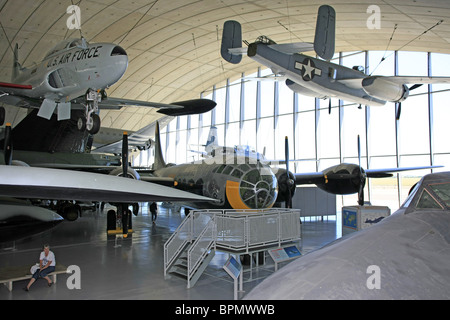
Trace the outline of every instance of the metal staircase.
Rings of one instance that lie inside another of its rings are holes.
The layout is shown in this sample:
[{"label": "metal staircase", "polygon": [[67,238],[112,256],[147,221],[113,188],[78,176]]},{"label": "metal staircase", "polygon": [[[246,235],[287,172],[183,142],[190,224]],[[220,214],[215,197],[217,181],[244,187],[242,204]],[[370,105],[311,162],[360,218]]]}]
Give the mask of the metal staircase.
[{"label": "metal staircase", "polygon": [[215,232],[216,228],[214,218],[194,211],[188,216],[164,245],[164,275],[166,279],[171,274],[182,277],[187,280],[187,288],[193,287],[214,256],[215,254]]},{"label": "metal staircase", "polygon": [[180,276],[187,280],[187,288],[193,287],[214,256],[217,250],[239,255],[262,251],[278,247],[284,244],[300,240],[301,236],[300,219],[300,210],[292,209],[271,209],[269,210],[214,210],[192,211],[184,220],[164,245],[164,275],[166,279],[171,275]]}]

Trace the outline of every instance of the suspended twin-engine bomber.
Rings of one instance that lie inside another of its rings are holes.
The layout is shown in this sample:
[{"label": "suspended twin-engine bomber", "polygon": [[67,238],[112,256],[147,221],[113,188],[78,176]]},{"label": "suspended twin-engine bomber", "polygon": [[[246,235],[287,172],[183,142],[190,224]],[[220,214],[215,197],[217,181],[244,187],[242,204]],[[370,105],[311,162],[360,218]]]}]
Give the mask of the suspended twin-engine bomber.
[{"label": "suspended twin-engine bomber", "polygon": [[[440,83],[450,83],[450,77],[394,76],[368,76],[359,68],[350,68],[329,62],[335,52],[335,31],[336,11],[330,6],[324,5],[319,8],[315,34],[314,43],[301,42],[297,43],[279,44],[265,36],[261,36],[254,42],[249,44],[247,49],[242,47],[242,28],[239,22],[231,20],[224,23],[221,49],[222,58],[231,63],[236,64],[240,62],[244,54],[261,64],[271,69],[273,73],[286,79],[286,85],[292,90],[300,94],[324,99],[329,98],[337,98],[362,105],[377,106],[382,106],[387,102],[401,103],[408,97],[409,91],[417,88],[423,84]],[[301,54],[300,53],[314,51],[321,59]],[[411,87],[406,86],[413,83]]]}]

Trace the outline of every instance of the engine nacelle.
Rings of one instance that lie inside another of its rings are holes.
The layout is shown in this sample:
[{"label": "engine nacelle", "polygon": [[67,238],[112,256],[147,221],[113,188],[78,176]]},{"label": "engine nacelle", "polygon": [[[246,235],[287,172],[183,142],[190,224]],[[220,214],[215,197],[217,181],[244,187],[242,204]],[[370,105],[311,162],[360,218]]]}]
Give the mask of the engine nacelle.
[{"label": "engine nacelle", "polygon": [[328,98],[325,95],[321,96],[320,93],[314,91],[304,87],[301,85],[292,81],[292,80],[287,79],[285,83],[288,88],[297,93],[308,96],[322,98],[320,99]]},{"label": "engine nacelle", "polygon": [[378,77],[374,76],[363,79],[362,84],[364,91],[375,98],[380,99],[385,101],[396,102],[402,102],[407,98],[409,94],[409,90],[407,86],[403,84],[394,83],[382,77]]}]

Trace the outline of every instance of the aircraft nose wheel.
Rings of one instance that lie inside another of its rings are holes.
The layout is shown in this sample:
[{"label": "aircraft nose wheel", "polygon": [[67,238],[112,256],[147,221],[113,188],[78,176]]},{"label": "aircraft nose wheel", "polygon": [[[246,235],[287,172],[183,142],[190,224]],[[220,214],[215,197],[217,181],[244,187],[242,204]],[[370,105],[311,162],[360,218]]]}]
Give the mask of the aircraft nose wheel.
[{"label": "aircraft nose wheel", "polygon": [[78,118],[77,125],[78,130],[81,131],[87,130],[90,134],[97,134],[100,129],[100,117],[96,114],[92,114],[91,116],[87,118],[83,117]]}]

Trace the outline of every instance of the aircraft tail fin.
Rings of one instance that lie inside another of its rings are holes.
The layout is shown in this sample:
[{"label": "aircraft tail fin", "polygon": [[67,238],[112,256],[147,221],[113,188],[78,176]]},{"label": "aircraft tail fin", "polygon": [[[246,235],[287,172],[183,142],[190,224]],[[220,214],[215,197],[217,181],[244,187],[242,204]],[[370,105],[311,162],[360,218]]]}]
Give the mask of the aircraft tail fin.
[{"label": "aircraft tail fin", "polygon": [[208,153],[212,152],[212,150],[218,147],[218,138],[217,127],[213,126],[211,126],[208,137],[205,147],[205,151]]},{"label": "aircraft tail fin", "polygon": [[325,5],[320,6],[318,11],[316,27],[314,43],[314,50],[322,59],[329,60],[333,57],[335,49],[335,32],[336,12],[331,6]]},{"label": "aircraft tail fin", "polygon": [[19,64],[18,49],[18,44],[15,45],[14,54],[14,59],[12,77],[12,83],[18,77],[22,69],[23,69],[20,63]]},{"label": "aircraft tail fin", "polygon": [[229,20],[224,23],[222,38],[221,49],[221,56],[227,61],[234,64],[238,64],[242,59],[242,55],[240,54],[232,53],[228,50],[242,47],[242,33],[241,26],[239,22],[233,20]]},{"label": "aircraft tail fin", "polygon": [[162,150],[160,134],[159,122],[156,123],[155,134],[155,155],[153,167],[153,170],[157,170],[163,168],[167,166],[165,162],[163,157]]}]

